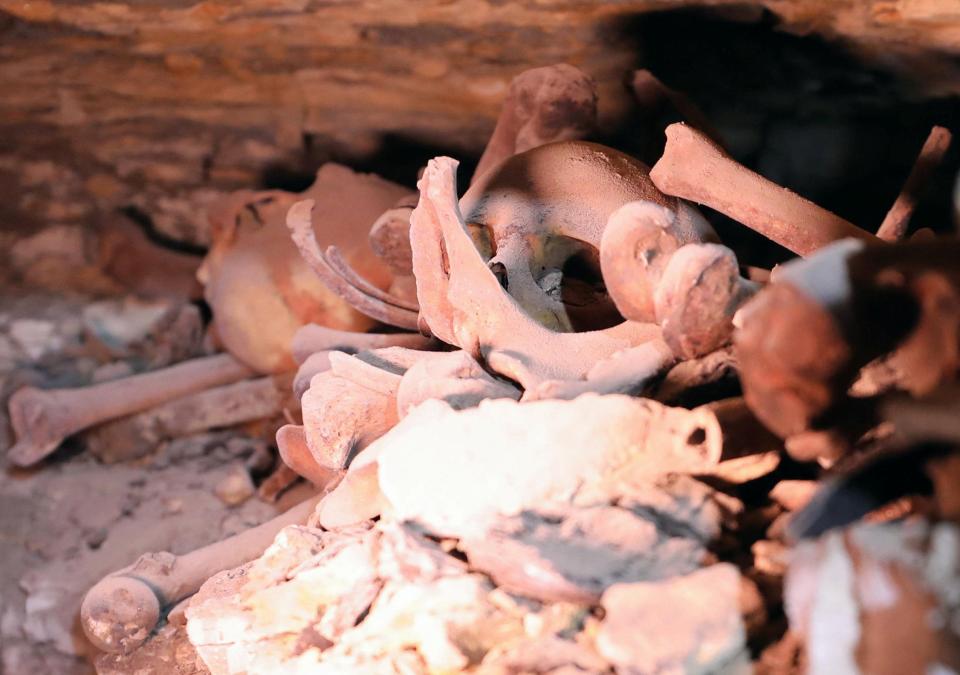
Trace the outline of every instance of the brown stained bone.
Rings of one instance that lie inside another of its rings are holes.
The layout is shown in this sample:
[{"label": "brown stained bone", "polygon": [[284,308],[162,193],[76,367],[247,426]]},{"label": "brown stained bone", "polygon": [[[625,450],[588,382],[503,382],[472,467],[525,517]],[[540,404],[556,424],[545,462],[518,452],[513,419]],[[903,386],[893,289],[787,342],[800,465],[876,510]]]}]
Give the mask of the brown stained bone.
[{"label": "brown stained bone", "polygon": [[685,124],[673,124],[666,129],[667,143],[662,157],[650,171],[650,178],[662,192],[708,206],[740,222],[798,255],[805,256],[836,240],[851,237],[868,242],[879,242],[876,237],[830,212],[749,170],[726,155],[724,151],[703,134]]},{"label": "brown stained bone", "polygon": [[868,247],[859,242],[839,242],[805,261],[795,261],[781,267],[775,281],[742,308],[735,340],[745,397],[758,417],[772,430],[784,438],[816,429],[822,417],[845,401],[846,393],[860,369],[876,357],[893,352],[891,360],[908,364],[894,384],[919,394],[928,390],[957,370],[960,273],[955,266],[960,250],[956,241],[943,240]]},{"label": "brown stained bone", "polygon": [[682,359],[699,357],[714,351],[729,342],[734,330],[733,319],[739,307],[757,291],[757,285],[741,278],[736,257],[731,250],[718,244],[706,243],[685,245],[670,257],[654,293],[655,320],[661,327],[665,341],[677,356]]},{"label": "brown stained bone", "polygon": [[428,349],[436,344],[429,338],[415,333],[358,333],[338,330],[315,324],[308,324],[299,329],[294,335],[291,346],[293,357],[298,364],[302,364],[310,355],[320,351],[340,351],[350,354],[360,351],[391,347],[400,347],[412,349]]},{"label": "brown stained bone", "polygon": [[330,290],[360,312],[383,323],[412,330],[417,329],[417,313],[402,305],[373,296],[344,277],[330,261],[327,254],[320,247],[312,227],[312,216],[315,204],[314,200],[309,199],[295,203],[287,213],[287,224],[293,240],[304,259],[314,272]]},{"label": "brown stained bone", "polygon": [[290,395],[290,376],[271,376],[215,387],[181,397],[135,415],[99,425],[85,434],[85,440],[88,450],[102,461],[112,463],[144,456],[153,450],[163,441],[212,429],[221,428],[258,420],[278,417],[286,410],[299,410],[299,402]]},{"label": "brown stained bone", "polygon": [[94,425],[141,411],[191,393],[241,380],[253,375],[250,369],[228,354],[192,360],[163,369],[91,386],[72,389],[42,390],[31,387],[22,388],[11,396],[8,403],[9,414],[17,442],[8,452],[9,461],[18,466],[28,466],[38,462],[51,453],[69,436]]},{"label": "brown stained bone", "polygon": [[894,242],[902,240],[906,235],[912,215],[932,175],[940,164],[952,141],[952,134],[944,127],[934,126],[924,144],[901,191],[877,231],[877,237],[885,241]]},{"label": "brown stained bone", "polygon": [[425,358],[414,364],[403,374],[397,393],[398,414],[402,418],[414,407],[427,400],[437,399],[446,401],[454,410],[477,406],[482,400],[500,398],[520,399],[521,392],[509,383],[496,379],[483,370],[476,360],[464,351],[437,354],[429,358]]},{"label": "brown stained bone", "polygon": [[601,269],[607,290],[622,315],[628,319],[651,322],[656,320],[654,295],[668,263],[676,251],[686,244],[719,241],[716,235],[703,218],[691,217],[692,211],[686,210],[680,212],[649,201],[638,201],[625,204],[610,215],[600,243],[600,257]]},{"label": "brown stained bone", "polygon": [[105,577],[87,592],[80,610],[81,625],[88,639],[100,650],[113,653],[128,653],[144,642],[156,627],[163,611],[195,593],[205,581],[217,572],[239,566],[261,555],[281,530],[288,525],[302,523],[313,513],[320,495],[305,501],[270,521],[229,538],[180,556],[166,552],[144,554],[134,563]]},{"label": "brown stained bone", "polygon": [[474,180],[511,156],[551,142],[581,139],[594,130],[597,117],[597,97],[595,84],[591,78],[577,68],[566,63],[526,70],[513,79],[495,128],[475,171]]},{"label": "brown stained bone", "polygon": [[[421,200],[412,217],[411,237],[422,318],[436,336],[485,360],[496,371],[529,389],[546,380],[581,380],[594,364],[618,351],[658,338],[660,330],[655,325],[626,322],[608,329],[583,333],[555,333],[534,320],[502,287],[479,253],[469,235],[456,198],[456,161],[449,158],[436,158],[430,162],[420,182]],[[602,152],[577,143],[577,153]],[[551,156],[562,144],[549,145]],[[606,223],[606,212],[599,227]]]},{"label": "brown stained bone", "polygon": [[[613,213],[628,202],[653,202],[675,213],[676,231],[696,241],[711,228],[693,208],[677,199],[663,196],[649,180],[647,167],[631,157],[597,144],[570,141],[543,146],[513,157],[477,179],[458,202],[464,221],[487,266],[493,270],[509,295],[534,319],[550,329],[565,332],[593,330],[613,326],[623,318],[610,300],[606,287],[601,282],[601,263],[599,256],[603,235]],[[626,317],[648,322],[653,318]]]},{"label": "brown stained bone", "polygon": [[300,326],[314,322],[338,329],[367,330],[374,322],[348,305],[318,279],[293,244],[285,224],[287,209],[300,198],[309,198],[318,204],[322,217],[305,225],[322,247],[336,246],[351,269],[377,288],[388,288],[392,275],[372,252],[367,241],[368,227],[380,213],[408,191],[404,188],[373,176],[360,174],[335,164],[325,164],[318,172],[314,184],[301,195],[278,191],[237,193],[210,213],[215,242],[199,274],[214,315],[214,324],[227,349],[262,373],[289,370],[293,365],[289,352],[290,339]]}]

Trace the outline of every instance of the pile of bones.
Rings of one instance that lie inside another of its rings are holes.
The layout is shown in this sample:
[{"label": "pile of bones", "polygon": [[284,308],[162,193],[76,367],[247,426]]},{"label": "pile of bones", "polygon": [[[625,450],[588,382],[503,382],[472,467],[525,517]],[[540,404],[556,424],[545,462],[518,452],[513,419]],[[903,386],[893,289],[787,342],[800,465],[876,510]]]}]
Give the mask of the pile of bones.
[{"label": "pile of bones", "polygon": [[[422,169],[416,191],[336,164],[325,164],[305,193],[239,191],[209,213],[216,241],[199,272],[221,353],[76,390],[19,389],[8,402],[17,441],[7,459],[20,467],[39,463],[67,437],[96,424],[202,427],[286,414],[275,438],[283,464],[268,480],[274,494],[305,478],[315,495],[273,521],[185,555],[152,551],[100,581],[86,595],[79,618],[105,672],[318,673],[478,673],[953,672],[960,669],[957,635],[960,603],[959,443],[960,243],[922,228],[906,236],[917,197],[951,141],[947,130],[934,127],[899,198],[873,235],[731,160],[690,102],[641,70],[632,79],[640,101],[677,110],[687,121],[667,126],[665,150],[652,168],[614,149],[581,140],[595,130],[597,98],[592,81],[573,66],[559,65],[524,72],[513,81],[492,137],[462,198],[457,160],[438,156]],[[697,208],[722,212],[798,256],[771,271],[740,265]]]}]

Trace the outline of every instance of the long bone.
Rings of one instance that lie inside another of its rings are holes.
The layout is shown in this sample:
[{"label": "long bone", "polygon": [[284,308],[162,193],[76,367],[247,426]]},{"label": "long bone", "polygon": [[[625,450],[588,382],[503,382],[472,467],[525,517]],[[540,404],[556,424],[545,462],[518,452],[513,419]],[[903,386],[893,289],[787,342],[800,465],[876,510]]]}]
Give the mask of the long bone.
[{"label": "long bone", "polygon": [[833,241],[850,237],[870,242],[881,241],[876,237],[832,213],[753,172],[732,159],[716,144],[700,132],[684,124],[673,124],[666,129],[667,141],[663,155],[650,172],[650,179],[662,192],[708,206],[740,222],[798,255],[805,256]]},{"label": "long bone", "polygon": [[412,217],[411,237],[414,244],[414,260],[422,314],[433,333],[442,339],[486,360],[494,370],[530,388],[545,380],[582,379],[594,363],[618,351],[659,337],[660,331],[656,325],[626,322],[605,330],[577,333],[556,333],[533,320],[504,289],[482,258],[469,235],[456,197],[456,159],[441,157],[430,161],[420,182],[421,200]]},{"label": "long bone", "polygon": [[143,643],[155,628],[163,611],[195,593],[205,581],[218,572],[239,566],[261,555],[283,528],[293,524],[304,523],[313,512],[322,495],[316,495],[271,520],[234,536],[180,556],[165,552],[144,554],[134,563],[105,577],[87,592],[80,609],[81,624],[86,635],[97,648],[110,653],[128,653]]},{"label": "long bone", "polygon": [[232,383],[250,377],[254,372],[230,355],[225,354],[191,360],[168,368],[90,386],[70,389],[43,390],[32,387],[21,388],[11,396],[8,405],[12,426],[18,440],[8,453],[9,461],[18,466],[28,466],[38,462],[51,453],[70,435],[96,424],[142,411],[184,395],[208,388]]},{"label": "long bone", "polygon": [[921,196],[931,176],[936,170],[950,146],[952,141],[952,134],[945,127],[933,126],[897,198],[891,207],[877,231],[878,239],[893,242],[903,239],[906,234],[910,220]]}]

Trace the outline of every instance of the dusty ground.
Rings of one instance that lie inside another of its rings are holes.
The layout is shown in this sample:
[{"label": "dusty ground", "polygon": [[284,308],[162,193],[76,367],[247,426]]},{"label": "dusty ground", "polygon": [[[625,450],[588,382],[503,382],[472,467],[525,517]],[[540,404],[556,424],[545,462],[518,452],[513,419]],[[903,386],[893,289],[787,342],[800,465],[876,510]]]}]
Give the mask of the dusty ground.
[{"label": "dusty ground", "polygon": [[[232,469],[248,460],[262,442],[230,431],[199,435],[167,443],[150,456],[128,463],[104,465],[84,451],[80,442],[71,442],[35,471],[0,471],[0,673],[87,673],[93,670],[84,657],[88,649],[75,617],[84,592],[103,575],[134,560],[141,552],[166,550],[182,553],[261,523],[288,505],[297,495],[268,506],[254,497],[234,508],[228,507],[215,496],[214,488]],[[9,291],[0,297],[0,392],[4,401],[9,392],[24,382],[69,386],[124,370],[123,366],[81,355],[84,339],[81,311],[92,300],[78,296],[44,296]],[[11,434],[4,414],[0,430],[0,448],[6,448]]]}]

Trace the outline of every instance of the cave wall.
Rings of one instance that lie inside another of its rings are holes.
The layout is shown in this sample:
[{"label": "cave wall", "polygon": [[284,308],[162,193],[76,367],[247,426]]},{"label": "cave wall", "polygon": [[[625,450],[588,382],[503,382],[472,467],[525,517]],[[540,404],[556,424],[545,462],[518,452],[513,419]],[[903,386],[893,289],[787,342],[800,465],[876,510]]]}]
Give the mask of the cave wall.
[{"label": "cave wall", "polygon": [[775,30],[820,35],[910,83],[916,97],[940,96],[960,90],[960,6],[947,0],[756,0],[737,4],[673,0],[586,0],[510,2],[501,0],[399,1],[242,0],[235,2],[168,0],[98,3],[0,0],[0,194],[0,243],[47,225],[99,226],[124,214],[186,249],[201,249],[210,241],[202,209],[219,195],[234,188],[264,185],[299,187],[319,163],[331,158],[387,173],[410,184],[422,159],[435,150],[474,156],[483,146],[510,78],[526,67],[564,61],[580,66],[599,82],[603,127],[616,128],[630,109],[623,75],[643,61],[644,48],[635,24],[646,13],[686,6],[708,6],[725,18],[749,22],[764,21]]}]

